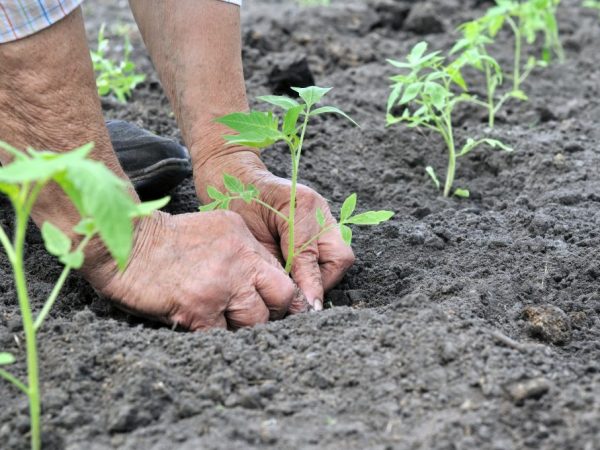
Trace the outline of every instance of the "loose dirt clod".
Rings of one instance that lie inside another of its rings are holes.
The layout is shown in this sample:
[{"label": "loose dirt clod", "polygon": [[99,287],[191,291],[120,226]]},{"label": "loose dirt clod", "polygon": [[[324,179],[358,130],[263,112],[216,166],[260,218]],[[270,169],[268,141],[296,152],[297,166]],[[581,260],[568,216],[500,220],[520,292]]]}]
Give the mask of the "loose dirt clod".
[{"label": "loose dirt clod", "polygon": [[527,399],[539,399],[549,391],[551,386],[549,381],[547,379],[540,377],[541,378],[536,378],[512,383],[507,386],[507,391],[514,403],[521,404]]},{"label": "loose dirt clod", "polygon": [[528,307],[523,310],[523,317],[528,323],[528,330],[531,336],[556,345],[563,345],[569,342],[571,338],[571,327],[570,320],[564,311],[557,307],[552,305],[544,305],[542,306],[532,306]]}]

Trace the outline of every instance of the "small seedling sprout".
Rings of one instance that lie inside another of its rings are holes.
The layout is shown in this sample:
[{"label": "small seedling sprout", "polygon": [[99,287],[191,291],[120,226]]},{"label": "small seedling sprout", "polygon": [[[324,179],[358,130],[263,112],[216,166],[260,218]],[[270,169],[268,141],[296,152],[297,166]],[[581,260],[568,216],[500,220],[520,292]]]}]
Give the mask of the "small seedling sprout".
[{"label": "small seedling sprout", "polygon": [[136,73],[136,65],[130,58],[132,47],[126,31],[121,32],[124,40],[123,47],[123,60],[118,63],[112,60],[107,56],[110,46],[109,41],[105,36],[105,25],[103,24],[99,30],[98,37],[97,49],[90,52],[94,70],[96,74],[96,81],[98,92],[100,96],[106,96],[113,94],[119,102],[125,103],[130,96],[134,88],[145,80],[145,75]]},{"label": "small seedling sprout", "polygon": [[[513,150],[498,140],[488,138],[476,139],[468,138],[461,148],[457,151],[452,120],[453,109],[460,103],[477,100],[465,92],[466,85],[460,71],[460,63],[456,61],[448,65],[444,65],[444,60],[439,51],[426,53],[428,45],[426,42],[419,42],[413,48],[405,61],[388,60],[390,64],[406,73],[391,77],[394,82],[388,101],[387,110],[387,124],[405,123],[410,128],[422,128],[431,130],[441,135],[448,149],[448,166],[442,194],[447,197],[451,194],[461,197],[467,197],[471,194],[467,189],[461,188],[453,189],[457,159],[466,155],[482,144],[508,151]],[[437,188],[441,188],[441,184],[433,168],[429,165],[425,170]],[[400,115],[393,115],[397,108],[401,109]],[[460,89],[461,93],[455,93],[455,89]]]},{"label": "small seedling sprout", "polygon": [[241,200],[249,204],[254,202],[268,209],[288,224],[288,248],[285,269],[289,274],[292,270],[294,259],[327,232],[339,228],[346,245],[351,245],[352,231],[349,225],[375,225],[388,220],[394,215],[391,211],[369,211],[354,215],[357,199],[356,193],[351,195],[343,202],[338,223],[328,224],[323,211],[319,208],[313,213],[321,231],[303,243],[295,245],[296,201],[297,187],[301,156],[309,120],[319,115],[330,113],[337,114],[356,124],[351,118],[338,108],[331,106],[315,107],[331,89],[313,86],[304,88],[291,88],[299,94],[299,101],[288,97],[271,95],[258,97],[262,101],[281,109],[285,112],[282,120],[272,112],[253,111],[246,113],[232,113],[216,120],[240,134],[224,136],[229,145],[238,145],[262,149],[281,141],[287,143],[291,157],[291,183],[289,209],[287,215],[261,200],[259,190],[251,184],[247,185],[232,175],[224,174],[223,182],[226,191],[222,192],[212,186],[207,187],[207,194],[214,201],[200,208],[203,212],[218,209],[227,209],[232,201]]},{"label": "small seedling sprout", "polygon": [[[488,109],[489,125],[493,128],[496,115],[506,101],[512,98],[525,101],[529,98],[521,88],[522,84],[536,67],[546,67],[554,54],[562,61],[564,54],[560,40],[556,15],[556,10],[560,0],[531,0],[524,2],[513,0],[497,0],[497,5],[489,9],[483,17],[463,24],[459,28],[463,36],[451,50],[451,54],[457,54],[461,65],[469,65],[485,73],[488,103],[482,105]],[[504,74],[497,61],[489,53],[487,47],[492,44],[500,31],[507,23],[514,34],[514,59],[511,73]],[[529,56],[525,65],[522,65],[524,44],[534,44],[540,32],[544,38],[544,45],[541,57]],[[512,78],[512,87],[497,100],[496,92],[504,78]],[[480,101],[473,101],[481,105]]]},{"label": "small seedling sprout", "polygon": [[[13,162],[0,169],[0,192],[7,196],[15,212],[14,238],[10,239],[4,229],[0,226],[0,242],[6,253],[13,272],[25,337],[27,372],[27,383],[4,368],[16,362],[15,356],[7,352],[0,352],[0,376],[11,383],[28,397],[30,410],[31,448],[37,450],[41,448],[41,412],[37,342],[36,335],[56,300],[71,270],[80,268],[84,261],[84,247],[97,235],[104,243],[120,269],[125,268],[133,242],[133,219],[150,214],[168,202],[168,198],[136,205],[129,195],[125,183],[100,163],[86,158],[94,145],[88,144],[69,152],[59,154],[47,151],[36,151],[32,149],[22,152],[5,143],[0,141],[0,149],[13,156]],[[24,265],[24,252],[27,224],[33,207],[43,188],[50,182],[54,182],[60,186],[73,203],[82,218],[72,231],[79,236],[77,243],[51,223],[45,222],[41,229],[43,241],[48,252],[57,257],[64,266],[63,270],[40,311],[35,318],[30,303]]]}]

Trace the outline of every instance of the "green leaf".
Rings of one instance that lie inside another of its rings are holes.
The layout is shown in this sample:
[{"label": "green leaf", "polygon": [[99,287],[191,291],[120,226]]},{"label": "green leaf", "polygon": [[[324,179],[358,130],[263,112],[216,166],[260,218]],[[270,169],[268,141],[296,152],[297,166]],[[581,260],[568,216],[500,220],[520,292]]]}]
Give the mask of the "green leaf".
[{"label": "green leaf", "polygon": [[211,199],[220,201],[225,199],[228,197],[227,196],[219,191],[216,187],[212,186],[208,186],[207,189],[207,194]]},{"label": "green leaf", "polygon": [[351,228],[343,224],[340,225],[340,230],[342,237],[343,240],[347,246],[350,246],[352,242],[352,238],[353,234]]},{"label": "green leaf", "polygon": [[292,87],[291,89],[297,92],[299,95],[305,102],[308,108],[310,108],[321,100],[332,88],[323,88],[315,86],[303,88],[297,87]]},{"label": "green leaf", "polygon": [[71,239],[55,226],[49,222],[44,222],[41,231],[45,246],[49,253],[55,256],[60,256],[64,255],[70,251],[72,244]]},{"label": "green leaf", "polygon": [[267,95],[265,96],[260,96],[256,98],[262,101],[279,107],[287,111],[292,108],[296,107],[300,105],[297,101],[288,97],[284,96]]},{"label": "green leaf", "polygon": [[80,269],[83,264],[84,260],[84,253],[80,250],[76,250],[76,251],[63,255],[59,259],[65,266],[69,266],[74,269]]},{"label": "green leaf", "polygon": [[14,147],[5,142],[0,140],[0,149],[1,149],[8,153],[16,159],[14,160],[20,160],[27,159],[26,155],[25,154]]},{"label": "green leaf", "polygon": [[96,227],[93,219],[89,218],[83,218],[73,229],[73,231],[78,234],[85,236],[91,235],[96,232]]},{"label": "green leaf", "polygon": [[369,211],[364,213],[358,214],[352,217],[344,222],[348,224],[361,225],[377,225],[383,222],[390,220],[394,216],[394,212],[390,211],[380,210],[382,211]]},{"label": "green leaf", "polygon": [[344,112],[338,108],[331,106],[325,106],[316,109],[310,113],[310,116],[314,116],[327,113],[332,113],[337,114],[342,116],[351,122],[358,127],[360,127],[357,122],[356,122],[349,116]]},{"label": "green leaf", "polygon": [[221,205],[221,201],[217,200],[202,206],[200,206],[199,210],[202,212],[207,212],[215,210]]},{"label": "green leaf", "polygon": [[430,176],[435,185],[437,189],[440,189],[440,182],[433,168],[434,167],[428,166],[425,169],[426,173]]},{"label": "green leaf", "polygon": [[160,199],[149,201],[143,202],[137,205],[136,211],[134,211],[132,217],[144,217],[152,215],[152,213],[162,208],[168,204],[170,200],[169,195]]},{"label": "green leaf", "polygon": [[344,223],[351,216],[354,211],[356,207],[357,199],[357,195],[354,193],[347,197],[342,206],[340,212],[340,223]]},{"label": "green leaf", "polygon": [[326,221],[325,216],[321,208],[320,207],[316,209],[316,218],[317,222],[321,228],[324,228],[325,226]]},{"label": "green leaf", "polygon": [[226,173],[223,173],[223,180],[225,188],[230,192],[239,194],[245,191],[244,186],[241,180],[236,177]]},{"label": "green leaf", "polygon": [[[244,136],[249,142],[275,141],[284,137],[278,129],[278,119],[273,114],[269,112],[252,111],[247,113],[234,113],[216,119],[216,122],[223,124],[240,133],[239,140]],[[233,139],[226,139],[231,143]]]},{"label": "green leaf", "polygon": [[9,365],[15,363],[15,358],[11,353],[5,352],[0,352],[0,366],[5,365]]},{"label": "green leaf", "polygon": [[417,82],[408,85],[404,91],[404,92],[398,103],[398,104],[403,105],[408,103],[417,97],[423,86],[423,82]]},{"label": "green leaf", "polygon": [[289,109],[286,113],[284,117],[283,127],[282,129],[283,133],[287,136],[294,135],[296,134],[296,128],[299,116],[305,106],[298,105]]},{"label": "green leaf", "polygon": [[397,84],[395,85],[394,85],[388,99],[386,112],[387,110],[388,114],[396,104],[404,87],[405,86],[401,84]]},{"label": "green leaf", "polygon": [[528,96],[526,95],[524,91],[520,90],[515,90],[510,92],[510,96],[519,100],[526,101],[528,100]]},{"label": "green leaf", "polygon": [[229,145],[236,145],[249,147],[261,149],[268,147],[272,145],[279,140],[284,138],[283,134],[276,138],[265,137],[262,133],[249,132],[245,132],[238,135],[227,135],[223,136]]},{"label": "green leaf", "polygon": [[458,188],[454,191],[454,195],[461,198],[468,198],[470,197],[470,193],[469,190],[460,188]]},{"label": "green leaf", "polygon": [[415,45],[411,51],[411,52],[408,57],[409,62],[414,63],[419,61],[419,60],[424,54],[428,47],[428,43],[424,41],[421,41]]}]

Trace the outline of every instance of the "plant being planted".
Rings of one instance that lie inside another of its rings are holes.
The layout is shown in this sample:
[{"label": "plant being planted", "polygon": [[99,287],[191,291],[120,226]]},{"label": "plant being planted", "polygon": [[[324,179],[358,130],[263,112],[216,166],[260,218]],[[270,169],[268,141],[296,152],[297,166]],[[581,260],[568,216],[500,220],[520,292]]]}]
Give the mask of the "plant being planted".
[{"label": "plant being planted", "polygon": [[[469,190],[457,187],[452,193],[457,159],[469,153],[480,145],[485,144],[507,151],[513,150],[498,140],[486,138],[476,139],[468,138],[461,148],[457,151],[452,120],[452,115],[455,108],[460,102],[475,101],[474,97],[464,92],[465,83],[460,73],[460,67],[456,61],[446,66],[440,52],[426,53],[428,45],[426,42],[420,42],[413,48],[405,61],[388,60],[390,64],[407,72],[390,78],[396,83],[392,87],[387,106],[387,124],[406,123],[409,128],[422,128],[431,130],[441,135],[448,149],[448,166],[443,191],[445,198],[451,194],[461,197],[469,197]],[[429,165],[426,170],[438,189],[442,186],[433,168]],[[397,117],[393,112],[398,108],[402,109]],[[455,93],[454,89],[460,89],[461,93]]]},{"label": "plant being planted", "polygon": [[310,118],[323,114],[330,113],[341,115],[355,124],[353,120],[339,109],[331,106],[313,107],[332,89],[313,86],[305,88],[291,88],[299,94],[301,102],[284,96],[268,96],[258,97],[262,101],[283,109],[285,113],[282,120],[272,112],[253,111],[246,113],[232,113],[216,120],[240,134],[223,136],[230,145],[239,145],[262,149],[281,141],[287,143],[291,157],[291,184],[289,210],[287,215],[261,200],[260,192],[252,184],[246,185],[240,180],[226,173],[223,180],[226,192],[221,192],[213,186],[207,187],[207,194],[214,201],[200,208],[203,212],[218,209],[227,209],[232,201],[241,200],[248,204],[255,202],[270,210],[288,224],[288,249],[285,270],[290,273],[295,258],[323,235],[335,228],[339,228],[342,236],[347,245],[351,245],[352,231],[349,225],[375,225],[388,220],[394,215],[391,211],[370,211],[354,215],[357,198],[356,194],[352,194],[345,200],[341,209],[339,222],[331,225],[326,224],[325,215],[321,209],[315,210],[315,218],[321,230],[305,242],[297,246],[295,241],[296,203],[297,186],[301,156],[305,137]]},{"label": "plant being planted", "polygon": [[[522,84],[536,67],[546,67],[554,53],[561,61],[565,57],[559,37],[556,10],[560,0],[531,0],[524,2],[513,0],[497,0],[497,5],[489,9],[483,17],[466,23],[458,27],[464,35],[451,50],[451,54],[460,53],[458,58],[463,65],[468,64],[485,73],[487,93],[487,107],[489,115],[489,125],[493,127],[495,116],[507,100],[514,98],[525,101],[529,98],[521,89]],[[503,74],[498,62],[488,53],[487,46],[493,43],[497,35],[507,23],[514,34],[515,43],[513,68],[511,74]],[[525,66],[522,65],[524,43],[534,44],[539,34],[543,34],[544,44],[541,60],[532,55],[528,57]],[[496,90],[503,82],[503,77],[512,78],[512,87],[496,100]]]},{"label": "plant being planted", "polygon": [[110,47],[109,40],[104,36],[105,26],[103,23],[99,31],[97,49],[90,52],[94,70],[96,74],[96,81],[98,92],[100,96],[106,96],[112,93],[121,103],[125,103],[133,90],[137,85],[145,80],[145,75],[136,73],[136,64],[129,59],[132,49],[130,41],[127,34],[123,33],[123,60],[117,64],[106,55]]},{"label": "plant being planted", "polygon": [[[25,338],[27,369],[27,382],[22,381],[4,368],[0,368],[0,376],[22,391],[29,399],[31,433],[31,449],[41,449],[41,413],[38,358],[36,335],[53,305],[71,270],[80,268],[84,261],[84,248],[95,235],[100,237],[121,269],[125,268],[133,242],[133,219],[151,213],[168,202],[168,198],[152,202],[137,204],[129,196],[125,183],[100,163],[86,159],[94,144],[89,144],[69,152],[60,154],[47,151],[37,151],[30,149],[23,153],[0,140],[0,148],[14,158],[13,162],[0,169],[0,191],[8,197],[14,209],[15,216],[14,237],[10,240],[4,228],[0,227],[0,241],[12,267]],[[49,222],[44,223],[41,230],[46,249],[64,265],[64,269],[40,311],[35,318],[30,303],[24,265],[24,248],[27,225],[33,207],[41,191],[50,182],[56,182],[71,200],[80,214],[81,220],[72,230],[80,237],[76,246],[69,237]],[[0,352],[0,366],[8,366],[16,361],[15,355],[7,352]]]}]

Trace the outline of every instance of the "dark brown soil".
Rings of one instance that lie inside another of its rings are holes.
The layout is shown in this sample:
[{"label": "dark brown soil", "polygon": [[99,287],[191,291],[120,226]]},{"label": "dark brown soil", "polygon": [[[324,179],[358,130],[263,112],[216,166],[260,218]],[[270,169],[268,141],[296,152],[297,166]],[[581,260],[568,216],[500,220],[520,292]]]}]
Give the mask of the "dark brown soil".
[{"label": "dark brown soil", "polygon": [[[308,448],[323,449],[600,449],[600,127],[599,18],[575,0],[564,0],[560,18],[567,62],[535,73],[526,84],[531,102],[510,104],[491,133],[478,110],[464,110],[456,117],[459,139],[492,134],[517,148],[513,154],[481,149],[460,162],[457,184],[471,188],[471,200],[443,199],[434,190],[423,169],[430,164],[443,173],[446,155],[438,137],[399,127],[384,129],[384,110],[391,71],[384,59],[402,57],[418,40],[427,39],[434,48],[448,49],[456,36],[451,30],[464,20],[481,14],[488,2],[438,0],[430,3],[393,0],[335,0],[330,8],[300,9],[291,1],[250,0],[244,8],[244,57],[250,97],[272,91],[272,68],[305,59],[318,85],[335,86],[329,100],[355,117],[363,127],[358,130],[332,116],[313,126],[302,168],[302,181],[320,191],[337,208],[348,193],[356,191],[363,207],[396,210],[395,220],[376,229],[355,230],[357,262],[341,285],[327,296],[330,309],[239,332],[178,333],[123,315],[98,298],[80,277],[72,276],[40,337],[46,448],[88,449]],[[126,106],[104,100],[106,118],[126,118],[164,136],[180,136],[136,31],[132,31],[137,48],[135,58],[149,78]],[[0,383],[0,448],[27,448],[28,419],[25,398],[5,383]],[[22,355],[22,331],[7,260],[0,258],[0,349]],[[37,308],[59,274],[60,265],[44,252],[38,231],[31,227],[27,247],[30,287]],[[106,0],[87,4],[90,42],[100,22],[133,23],[123,4]],[[194,211],[198,207],[190,180],[176,190],[170,212]],[[277,147],[264,155],[275,174],[286,175],[287,155]],[[501,36],[500,60],[510,61],[511,40]],[[3,201],[0,222],[10,228],[12,219]],[[23,375],[22,357],[15,370]]]}]

